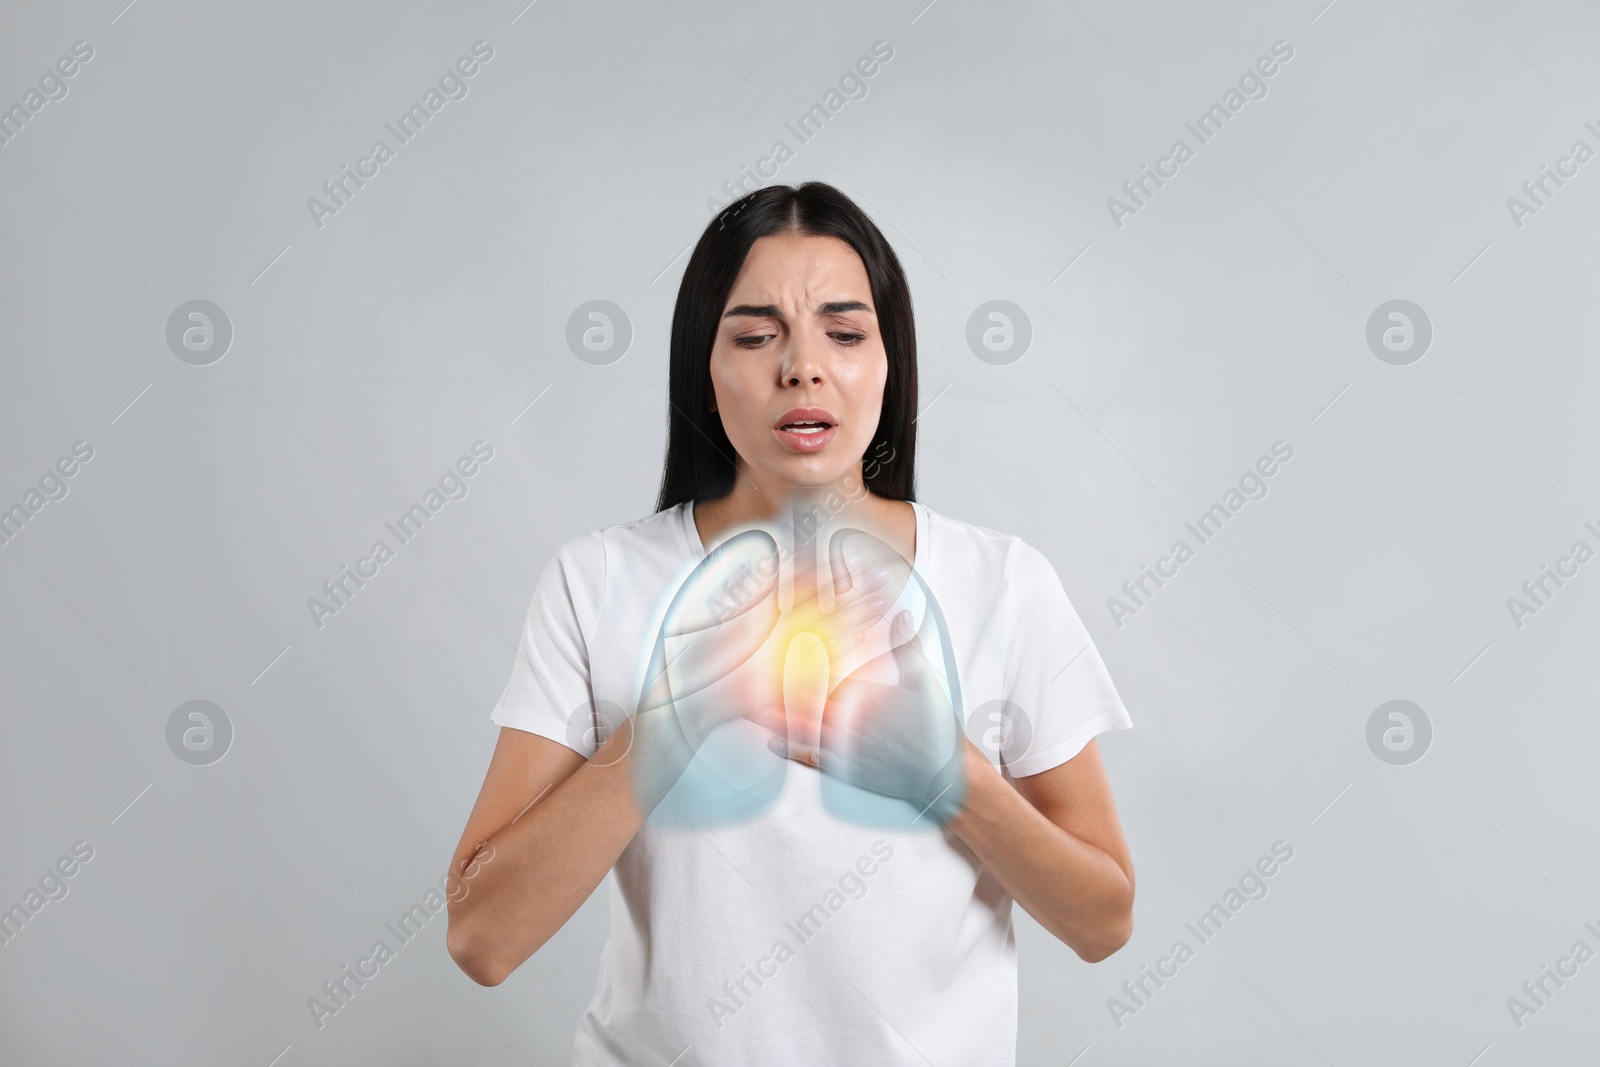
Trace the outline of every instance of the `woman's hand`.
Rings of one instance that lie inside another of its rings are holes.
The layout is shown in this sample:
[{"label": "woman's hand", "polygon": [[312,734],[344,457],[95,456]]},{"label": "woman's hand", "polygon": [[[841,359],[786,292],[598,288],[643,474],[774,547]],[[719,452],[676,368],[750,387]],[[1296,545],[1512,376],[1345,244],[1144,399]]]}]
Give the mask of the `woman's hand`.
[{"label": "woman's hand", "polygon": [[[942,653],[944,637],[937,632],[932,610],[926,611],[921,632],[914,632],[910,610],[898,611],[891,630],[893,648],[859,667],[839,682],[825,702],[818,749],[810,750],[774,739],[771,748],[820,769],[824,774],[873,793],[906,801],[914,810],[913,820],[925,816],[942,823],[961,809],[965,794],[965,740],[957,709],[946,692],[947,662],[942,655],[930,662],[929,653]],[[849,819],[851,811],[838,812]]]},{"label": "woman's hand", "polygon": [[912,565],[889,545],[866,532],[850,528],[837,531],[830,539],[826,555],[814,571],[796,573],[791,608],[773,629],[771,654],[782,676],[783,705],[752,717],[797,755],[816,752],[826,696],[854,669],[892,648],[888,611],[912,580]]},{"label": "woman's hand", "polygon": [[844,663],[852,651],[864,648],[881,623],[884,608],[894,596],[892,574],[876,563],[876,554],[854,559],[855,573],[846,570],[842,556],[833,569],[830,610],[823,610],[815,572],[795,574],[791,610],[780,613],[778,601],[779,544],[767,531],[752,528],[716,546],[685,579],[664,616],[633,723],[639,800],[650,807],[673,788],[698,756],[698,768],[679,793],[678,816],[714,820],[752,811],[775,797],[784,767],[760,760],[761,729],[786,738],[797,725],[786,700],[786,667],[795,638],[806,633],[819,643],[829,663]]},{"label": "woman's hand", "polygon": [[639,801],[649,810],[670,789],[716,729],[736,718],[781,703],[781,675],[774,685],[767,650],[779,617],[777,598],[778,548],[770,533],[750,529],[714,547],[697,565],[676,591],[655,639],[643,689],[633,719],[633,751]]}]

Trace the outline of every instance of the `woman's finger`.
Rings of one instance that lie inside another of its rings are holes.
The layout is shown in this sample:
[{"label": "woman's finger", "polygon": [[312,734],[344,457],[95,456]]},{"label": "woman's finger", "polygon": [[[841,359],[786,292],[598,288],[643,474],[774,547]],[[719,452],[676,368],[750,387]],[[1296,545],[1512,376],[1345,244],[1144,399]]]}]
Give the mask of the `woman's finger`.
[{"label": "woman's finger", "polygon": [[819,767],[819,754],[816,747],[775,736],[768,740],[768,748],[778,755],[812,767]]}]

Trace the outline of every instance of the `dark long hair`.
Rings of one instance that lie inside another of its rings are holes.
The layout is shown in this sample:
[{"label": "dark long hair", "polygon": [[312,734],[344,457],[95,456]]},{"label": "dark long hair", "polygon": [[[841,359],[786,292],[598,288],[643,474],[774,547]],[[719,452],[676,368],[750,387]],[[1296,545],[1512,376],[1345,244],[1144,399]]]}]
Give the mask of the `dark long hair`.
[{"label": "dark long hair", "polygon": [[865,267],[887,359],[887,375],[879,425],[865,455],[863,479],[869,491],[885,498],[914,501],[915,418],[917,407],[916,341],[910,292],[901,264],[880,230],[855,203],[832,185],[814,181],[795,186],[767,185],[732,202],[708,224],[689,259],[678,292],[670,335],[668,440],[657,512],[687,501],[716,499],[733,490],[736,454],[724,430],[720,414],[708,410],[714,395],[710,375],[710,356],[726,300],[754,242],[761,237],[787,232],[840,238],[853,247]]}]

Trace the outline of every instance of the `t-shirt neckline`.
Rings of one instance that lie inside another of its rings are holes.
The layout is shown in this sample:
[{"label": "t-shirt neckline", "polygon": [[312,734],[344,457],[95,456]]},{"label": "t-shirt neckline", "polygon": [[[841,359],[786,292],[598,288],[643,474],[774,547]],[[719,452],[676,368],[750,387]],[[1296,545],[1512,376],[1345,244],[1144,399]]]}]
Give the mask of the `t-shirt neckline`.
[{"label": "t-shirt neckline", "polygon": [[[679,525],[684,541],[684,547],[689,551],[691,562],[697,562],[705,557],[709,550],[703,545],[693,517],[693,500],[679,504]],[[916,526],[916,542],[912,564],[913,570],[926,574],[930,553],[927,510],[919,501],[908,501],[914,509]]]}]

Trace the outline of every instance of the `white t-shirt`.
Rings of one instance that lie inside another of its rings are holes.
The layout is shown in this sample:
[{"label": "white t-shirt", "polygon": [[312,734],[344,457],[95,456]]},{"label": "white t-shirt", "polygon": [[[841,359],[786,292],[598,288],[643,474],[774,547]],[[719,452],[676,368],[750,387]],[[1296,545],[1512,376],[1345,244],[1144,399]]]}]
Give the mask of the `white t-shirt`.
[{"label": "white t-shirt", "polygon": [[[815,1067],[820,1064],[1014,1067],[1017,1017],[1016,959],[1010,897],[954,833],[925,819],[915,828],[856,825],[832,816],[820,802],[820,771],[785,760],[785,776],[775,800],[749,819],[721,826],[680,828],[648,822],[617,859],[610,892],[611,935],[603,953],[598,987],[575,1035],[574,1067]],[[1046,557],[1021,539],[951,519],[916,504],[915,568],[934,595],[948,627],[969,736],[996,761],[996,742],[1003,743],[1009,773],[1020,778],[1063,764],[1099,733],[1132,725],[1102,660]],[[674,592],[705,554],[688,504],[592,532],[563,543],[537,580],[511,676],[490,718],[499,725],[533,732],[591,756],[596,749],[593,708],[614,723],[637,705],[656,635]]]}]

